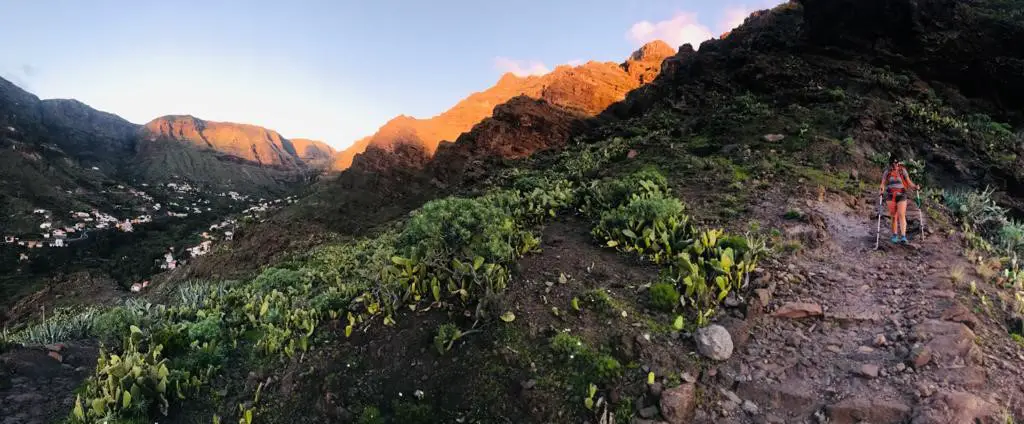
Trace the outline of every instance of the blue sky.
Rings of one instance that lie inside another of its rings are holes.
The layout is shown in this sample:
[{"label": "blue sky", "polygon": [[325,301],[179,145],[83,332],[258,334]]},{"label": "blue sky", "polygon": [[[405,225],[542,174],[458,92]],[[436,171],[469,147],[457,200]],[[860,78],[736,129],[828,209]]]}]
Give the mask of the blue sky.
[{"label": "blue sky", "polygon": [[205,0],[149,1],[127,0],[5,0],[3,7],[5,29],[0,34],[0,75],[43,98],[73,98],[140,124],[165,114],[191,114],[204,119],[250,123],[277,130],[287,137],[320,139],[340,148],[370,133],[398,113],[425,118],[440,113],[470,93],[489,87],[505,72],[542,73],[559,64],[590,60],[621,61],[646,40],[665,37],[674,45],[719,35],[752,11],[772,6],[776,0],[534,0],[506,1],[326,0]]}]

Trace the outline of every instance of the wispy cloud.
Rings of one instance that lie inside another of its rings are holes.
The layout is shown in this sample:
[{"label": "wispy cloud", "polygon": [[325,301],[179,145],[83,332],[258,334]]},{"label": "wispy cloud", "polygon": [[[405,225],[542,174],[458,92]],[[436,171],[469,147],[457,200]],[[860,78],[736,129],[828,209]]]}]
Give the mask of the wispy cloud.
[{"label": "wispy cloud", "polygon": [[39,75],[39,69],[29,64],[24,64],[14,68],[0,69],[0,76],[26,91],[32,92],[34,89],[32,81],[35,77]]},{"label": "wispy cloud", "polygon": [[718,33],[722,33],[731,31],[743,23],[748,16],[754,11],[745,7],[729,7],[725,9],[722,19],[719,23]]},{"label": "wispy cloud", "polygon": [[23,64],[21,67],[21,72],[27,77],[33,77],[37,75],[39,71],[35,66],[28,64]]},{"label": "wispy cloud", "polygon": [[695,13],[684,12],[675,14],[671,19],[655,22],[645,20],[633,24],[626,35],[628,39],[639,45],[656,40],[662,40],[673,46],[678,46],[689,43],[696,48],[701,42],[716,37],[709,27],[699,22]]},{"label": "wispy cloud", "polygon": [[638,45],[659,39],[664,41],[673,46],[679,46],[689,42],[694,48],[698,48],[701,42],[717,37],[722,34],[731,31],[743,23],[748,16],[756,10],[774,7],[782,2],[782,0],[754,0],[745,4],[728,6],[721,10],[720,19],[712,25],[701,22],[695,12],[678,12],[669,19],[654,22],[646,20],[638,22],[632,25],[626,34],[627,38]]},{"label": "wispy cloud", "polygon": [[504,57],[498,57],[494,59],[494,66],[503,73],[510,72],[518,76],[542,75],[550,72],[550,68],[542,62],[537,60],[521,60]]}]

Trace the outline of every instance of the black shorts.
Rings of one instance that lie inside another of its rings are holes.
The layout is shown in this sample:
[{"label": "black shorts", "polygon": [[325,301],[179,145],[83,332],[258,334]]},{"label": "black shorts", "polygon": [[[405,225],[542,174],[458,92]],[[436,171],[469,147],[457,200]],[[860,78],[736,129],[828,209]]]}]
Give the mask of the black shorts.
[{"label": "black shorts", "polygon": [[894,194],[891,192],[887,192],[885,198],[887,202],[895,200],[897,203],[902,201],[906,201],[907,200],[906,193],[904,192],[896,193],[894,199]]}]

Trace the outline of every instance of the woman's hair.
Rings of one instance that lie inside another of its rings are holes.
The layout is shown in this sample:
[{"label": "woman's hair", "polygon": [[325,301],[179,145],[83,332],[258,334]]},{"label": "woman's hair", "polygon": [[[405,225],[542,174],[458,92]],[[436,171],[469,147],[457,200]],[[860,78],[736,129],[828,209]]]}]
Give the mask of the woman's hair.
[{"label": "woman's hair", "polygon": [[895,153],[890,153],[890,157],[889,162],[890,165],[893,165],[899,162],[901,162],[901,159],[899,155]]}]

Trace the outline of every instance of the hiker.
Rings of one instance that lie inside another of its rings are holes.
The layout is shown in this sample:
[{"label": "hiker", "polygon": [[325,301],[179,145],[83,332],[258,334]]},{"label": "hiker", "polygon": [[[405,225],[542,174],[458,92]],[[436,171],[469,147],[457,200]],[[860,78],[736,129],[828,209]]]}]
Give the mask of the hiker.
[{"label": "hiker", "polygon": [[896,243],[908,243],[906,235],[907,227],[906,214],[907,202],[907,189],[919,190],[920,186],[912,182],[908,172],[898,157],[894,155],[888,167],[884,172],[880,186],[880,196],[884,196],[885,201],[888,202],[888,208],[892,221],[891,225],[892,233],[891,242]]}]

